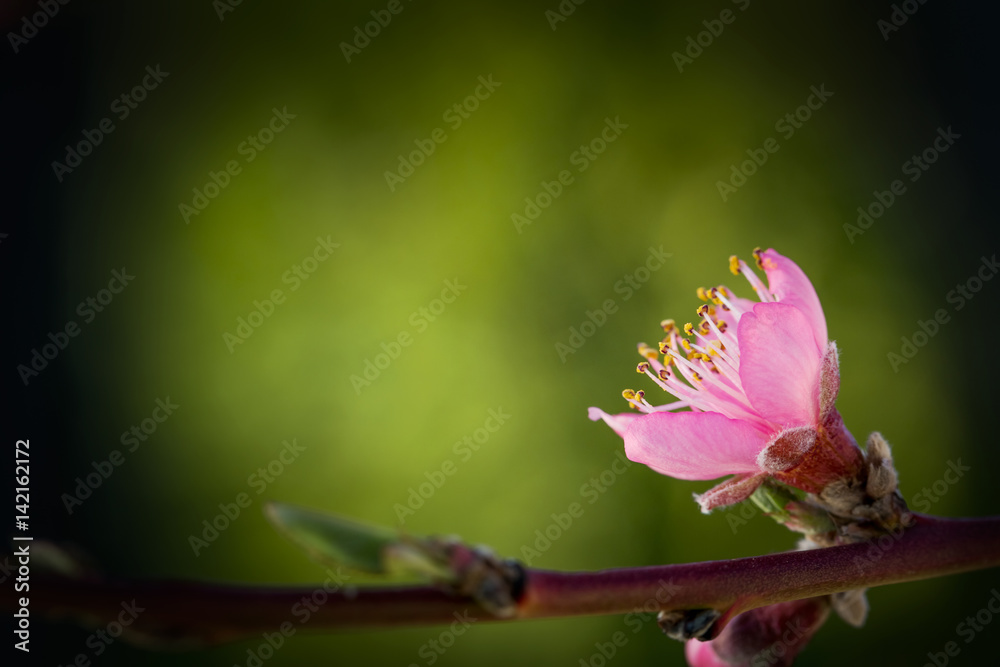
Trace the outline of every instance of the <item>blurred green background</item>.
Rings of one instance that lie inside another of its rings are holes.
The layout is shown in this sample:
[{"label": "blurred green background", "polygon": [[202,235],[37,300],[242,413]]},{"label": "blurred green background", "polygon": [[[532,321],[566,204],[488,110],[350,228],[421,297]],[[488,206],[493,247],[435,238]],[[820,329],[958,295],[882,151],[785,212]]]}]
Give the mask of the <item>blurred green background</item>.
[{"label": "blurred green background", "polygon": [[[414,533],[453,533],[515,557],[571,503],[584,501],[585,513],[531,565],[545,568],[589,569],[730,558],[788,549],[795,538],[759,515],[734,528],[725,511],[702,517],[690,496],[712,483],[674,481],[635,465],[589,505],[582,486],[611,466],[622,443],[609,429],[586,419],[587,406],[623,411],[622,388],[654,388],[634,375],[636,341],[656,342],[661,318],[692,319],[696,287],[726,282],[747,296],[750,290],[726,272],[728,255],[771,246],[797,261],[813,280],[842,353],[841,413],[857,438],[879,429],[893,443],[906,496],[932,484],[959,458],[972,469],[927,511],[948,516],[996,514],[995,383],[999,362],[990,352],[1000,286],[989,282],[959,311],[945,299],[997,250],[994,206],[996,130],[986,72],[996,62],[989,17],[976,3],[924,4],[885,40],[877,21],[891,19],[890,3],[584,3],[551,27],[558,3],[409,3],[347,60],[342,49],[386,2],[272,3],[247,0],[219,16],[221,3],[71,3],[4,61],[12,214],[2,244],[13,427],[39,445],[33,480],[38,532],[77,544],[109,571],[132,576],[299,583],[319,580],[323,572],[269,528],[259,509],[273,498],[395,526],[411,492],[450,459],[457,469],[404,523]],[[798,664],[918,664],[956,638],[955,625],[984,606],[1000,574],[983,572],[870,591],[871,615],[862,632],[831,618]],[[630,639],[609,665],[683,664],[682,650],[650,624],[635,635],[619,616],[476,626],[433,662],[438,665],[597,664],[595,644],[623,629]],[[328,636],[295,636],[267,664],[432,664],[421,648],[441,627]],[[61,499],[167,397],[179,406],[71,516]],[[149,653],[118,643],[97,659],[104,665],[243,665],[252,642],[188,654]],[[52,665],[86,652],[87,629],[48,623],[34,630]],[[14,369],[70,320],[81,322],[81,333],[25,387]],[[254,504],[196,557],[188,538],[243,491]],[[894,370],[886,358],[941,307],[952,317],[912,360]],[[716,185],[771,136],[781,147],[725,201]],[[107,116],[116,126],[60,183],[51,166]],[[912,184],[902,165],[949,127],[962,137]],[[851,238],[844,228],[897,178],[907,189],[868,230]],[[124,266],[136,278],[89,324],[76,310]],[[110,105],[145,78],[147,66],[170,73],[122,120]],[[618,308],[573,355],[556,350],[608,298]],[[187,224],[181,210],[232,159],[241,169]],[[286,299],[240,344],[223,338],[278,288]],[[251,477],[293,439],[305,450],[259,493]],[[808,101],[812,85],[834,93],[790,136],[774,125]],[[368,386],[351,381],[404,331],[413,339]],[[513,221],[565,169],[573,179],[529,225]],[[400,183],[385,177],[438,129],[447,137]],[[484,425],[491,408],[511,415],[471,456],[455,445]],[[251,161],[244,143],[270,124],[275,109],[295,115]],[[641,288],[626,291],[621,281],[645,264],[651,246],[671,255]],[[995,654],[999,630],[989,626],[961,651],[963,665]],[[317,237],[340,245],[305,280],[288,277],[317,247]],[[608,119],[627,125],[595,160],[580,156]],[[678,72],[675,54],[712,26],[723,30]],[[4,10],[5,33],[21,30],[35,3],[15,3]],[[447,280],[465,287],[454,302],[438,308]],[[485,99],[471,101],[482,76],[499,84]],[[453,105],[468,105],[456,127]]]}]

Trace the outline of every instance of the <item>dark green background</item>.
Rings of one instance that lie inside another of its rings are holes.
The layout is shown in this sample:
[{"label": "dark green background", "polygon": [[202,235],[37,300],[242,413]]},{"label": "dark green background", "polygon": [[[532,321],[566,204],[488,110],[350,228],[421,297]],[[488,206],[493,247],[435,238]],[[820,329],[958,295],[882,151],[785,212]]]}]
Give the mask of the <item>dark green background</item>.
[{"label": "dark green background", "polygon": [[[272,531],[259,512],[264,499],[291,501],[392,526],[395,505],[450,458],[458,470],[405,524],[414,533],[455,533],[515,557],[612,462],[622,443],[609,429],[585,419],[590,404],[620,412],[623,387],[654,389],[633,374],[636,341],[656,342],[661,318],[693,319],[696,286],[725,282],[750,295],[727,271],[728,255],[772,246],[798,262],[813,280],[842,353],[841,413],[858,439],[878,428],[893,444],[906,497],[942,478],[951,459],[973,468],[928,511],[948,516],[996,514],[996,315],[1000,285],[991,281],[959,312],[945,296],[996,252],[995,20],[975,3],[927,2],[886,42],[876,23],[893,12],[889,3],[751,3],[744,13],[730,1],[690,5],[588,0],[553,31],[544,13],[558,3],[410,3],[348,64],[338,45],[386,2],[274,3],[246,0],[220,22],[212,3],[77,2],[65,6],[17,55],[3,41],[6,195],[2,245],[8,427],[34,444],[33,533],[77,544],[108,570],[122,575],[310,583],[323,572]],[[729,558],[791,548],[794,537],[758,515],[734,532],[724,512],[702,517],[690,497],[711,483],[674,481],[635,465],[532,564],[558,569],[587,569]],[[956,637],[955,624],[984,606],[1000,574],[984,572],[870,591],[872,614],[861,632],[831,618],[799,662],[806,665],[919,664]],[[618,616],[473,627],[436,664],[578,664],[620,629],[630,637],[610,665],[682,664],[681,649],[650,625],[635,636]],[[440,628],[296,638],[266,664],[428,664],[417,652]],[[187,539],[292,437],[307,449],[217,541],[195,558]],[[26,388],[15,370],[123,265],[137,278]],[[70,517],[59,499],[166,396],[182,406]],[[962,137],[853,244],[842,227],[901,174],[901,165],[950,125]],[[60,184],[50,166],[157,63],[170,75]],[[297,118],[188,225],[177,210],[269,120],[275,106]],[[468,287],[360,396],[349,380],[402,331],[416,332],[409,315],[436,298],[448,278]],[[95,665],[243,665],[249,643],[189,654],[152,654],[116,643]],[[61,664],[85,649],[87,631],[59,623],[35,625],[36,664]],[[574,182],[520,235],[510,217],[563,169],[574,169]],[[232,354],[222,336],[276,287],[288,300]],[[886,357],[940,307],[952,318],[909,363],[894,372]],[[383,174],[439,126],[449,138],[393,193]],[[772,135],[781,148],[724,203],[715,184]],[[564,364],[554,348],[608,298],[618,311]],[[737,18],[680,74],[671,57],[727,7]],[[280,278],[327,234],[341,247],[294,293]],[[598,135],[609,116],[629,126],[585,172],[576,173],[570,155]],[[499,406],[512,418],[467,462],[451,449]],[[773,126],[821,84],[835,94],[789,139]],[[489,75],[502,85],[456,130],[441,117]],[[673,255],[628,301],[614,285],[644,262],[650,245]],[[999,629],[989,625],[954,661],[974,665],[995,654]],[[36,5],[17,2],[3,10],[5,37]]]}]

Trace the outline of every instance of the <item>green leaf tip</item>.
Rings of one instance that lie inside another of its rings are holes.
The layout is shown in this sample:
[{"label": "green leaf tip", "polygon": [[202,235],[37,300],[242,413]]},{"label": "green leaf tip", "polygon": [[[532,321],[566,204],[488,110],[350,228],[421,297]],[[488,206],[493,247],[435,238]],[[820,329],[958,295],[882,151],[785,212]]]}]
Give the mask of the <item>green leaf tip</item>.
[{"label": "green leaf tip", "polygon": [[273,501],[266,504],[264,510],[266,516],[282,534],[316,560],[342,565],[356,570],[377,574],[390,574],[385,557],[387,547],[400,540],[400,535],[389,529],[358,522],[335,515],[315,511],[288,504]]}]

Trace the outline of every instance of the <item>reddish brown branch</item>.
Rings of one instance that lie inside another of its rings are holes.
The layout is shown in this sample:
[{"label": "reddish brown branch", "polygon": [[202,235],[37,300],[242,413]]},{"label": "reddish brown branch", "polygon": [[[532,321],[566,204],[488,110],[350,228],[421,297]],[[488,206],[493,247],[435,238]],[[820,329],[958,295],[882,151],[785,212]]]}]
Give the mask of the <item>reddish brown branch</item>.
[{"label": "reddish brown branch", "polygon": [[[917,515],[915,524],[904,533],[874,542],[721,561],[575,573],[528,569],[525,589],[516,616],[509,620],[580,615],[626,613],[653,601],[665,609],[715,608],[742,611],[759,606],[853,589],[925,579],[1000,565],[1000,517],[980,519],[946,519]],[[303,599],[323,600],[322,587],[258,587],[170,581],[72,580],[59,578],[32,581],[31,609],[34,616],[114,619],[124,602],[134,600],[145,609],[130,629],[160,639],[179,640],[181,644],[213,644],[275,631],[283,623],[316,632],[448,623],[467,610],[480,621],[494,620],[471,599],[457,598],[430,586],[347,588],[336,590],[304,620]],[[4,609],[14,609],[14,593],[5,587],[2,600]]]}]

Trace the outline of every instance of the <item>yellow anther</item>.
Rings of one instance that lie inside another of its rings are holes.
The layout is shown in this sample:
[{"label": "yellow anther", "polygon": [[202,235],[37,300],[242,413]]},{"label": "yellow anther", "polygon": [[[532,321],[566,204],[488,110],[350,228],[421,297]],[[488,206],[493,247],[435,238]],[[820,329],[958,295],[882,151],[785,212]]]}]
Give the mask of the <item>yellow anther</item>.
[{"label": "yellow anther", "polygon": [[660,325],[664,331],[668,333],[674,330],[676,327],[675,321],[672,319],[666,319],[661,321]]},{"label": "yellow anther", "polygon": [[756,247],[753,251],[753,255],[755,259],[757,267],[762,270],[764,269],[763,257],[762,256],[763,251],[760,247]]},{"label": "yellow anther", "polygon": [[687,352],[691,352],[692,348],[690,343],[688,339],[681,339],[681,347]]},{"label": "yellow anther", "polygon": [[637,373],[643,374],[648,370],[650,366],[648,362],[640,362],[636,368]]},{"label": "yellow anther", "polygon": [[699,306],[697,310],[697,314],[701,317],[705,317],[705,315],[709,313],[710,306],[706,303]]},{"label": "yellow anther", "polygon": [[694,379],[700,382],[703,381],[703,377],[698,373],[694,371],[692,371],[692,375]]},{"label": "yellow anther", "polygon": [[661,354],[668,355],[670,349],[669,345],[666,340],[659,343],[659,350]]},{"label": "yellow anther", "polygon": [[657,358],[658,356],[657,352],[645,343],[640,343],[638,346],[638,350],[641,356],[651,360]]},{"label": "yellow anther", "polygon": [[719,319],[715,323],[720,332],[724,332],[728,329],[728,324],[726,321]]},{"label": "yellow anther", "polygon": [[739,259],[736,255],[732,255],[729,259],[729,266],[730,270],[733,275],[739,275],[740,271],[739,263]]},{"label": "yellow anther", "polygon": [[703,301],[708,301],[709,298],[706,290],[702,287],[697,287],[696,293],[699,299]]},{"label": "yellow anther", "polygon": [[638,390],[635,395],[637,400],[642,401],[644,398],[645,394],[644,390]]},{"label": "yellow anther", "polygon": [[635,400],[636,396],[636,392],[630,389],[626,389],[622,391],[622,395],[625,399],[630,401]]},{"label": "yellow anther", "polygon": [[670,373],[665,369],[661,369],[658,373],[659,376],[661,380],[667,381],[670,377]]},{"label": "yellow anther", "polygon": [[685,323],[683,329],[685,334],[689,336],[693,335],[694,328],[692,323],[688,322],[689,323]]},{"label": "yellow anther", "polygon": [[707,322],[708,321],[702,321],[698,328],[699,333],[703,335],[709,335],[711,332],[711,330]]}]

